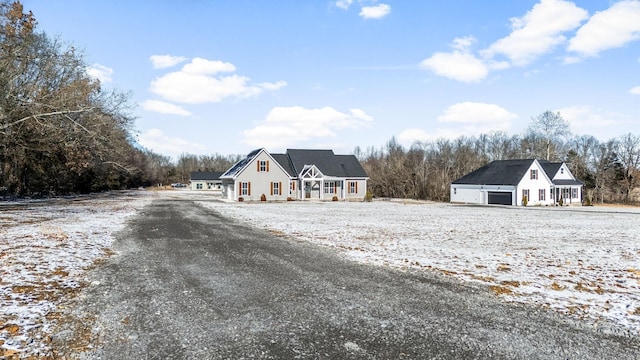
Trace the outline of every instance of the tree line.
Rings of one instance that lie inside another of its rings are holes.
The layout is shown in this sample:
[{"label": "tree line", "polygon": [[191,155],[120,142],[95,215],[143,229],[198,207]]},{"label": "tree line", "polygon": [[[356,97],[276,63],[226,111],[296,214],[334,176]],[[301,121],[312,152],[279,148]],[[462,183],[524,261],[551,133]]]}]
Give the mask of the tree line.
[{"label": "tree line", "polygon": [[[466,174],[495,160],[522,159],[544,159],[552,161],[564,161],[576,178],[584,183],[584,200],[593,203],[600,202],[630,203],[639,200],[632,196],[640,178],[640,137],[631,133],[606,141],[600,141],[591,135],[573,136],[568,132],[568,124],[559,114],[547,111],[532,120],[532,124],[524,135],[509,135],[504,132],[495,132],[468,137],[462,136],[455,139],[441,139],[429,142],[416,142],[407,150],[392,137],[382,148],[368,148],[365,152],[358,148],[354,151],[370,176],[369,189],[375,197],[384,197],[423,199],[448,202],[450,195],[450,183]],[[539,118],[547,118],[551,115],[558,126],[551,131],[543,126]]]}]

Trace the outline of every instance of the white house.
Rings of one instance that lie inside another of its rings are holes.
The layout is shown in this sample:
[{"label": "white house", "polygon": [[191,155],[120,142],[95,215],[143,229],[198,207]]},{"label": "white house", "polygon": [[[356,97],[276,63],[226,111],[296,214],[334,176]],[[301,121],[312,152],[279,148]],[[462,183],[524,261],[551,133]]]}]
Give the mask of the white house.
[{"label": "white house", "polygon": [[255,150],[234,165],[221,176],[223,192],[223,197],[237,201],[278,200],[308,200],[312,199],[325,200],[331,200],[335,197],[340,200],[363,200],[366,193],[368,176],[355,156],[351,155],[335,155],[332,150],[311,150],[289,149],[283,154],[270,154],[265,148]]},{"label": "white house", "polygon": [[190,176],[191,188],[193,190],[205,190],[222,191],[222,181],[219,177],[224,173],[220,172],[197,171],[195,172],[191,172]]},{"label": "white house", "polygon": [[541,205],[546,206],[559,204],[568,205],[581,205],[583,183],[575,179],[565,163],[531,159],[523,159],[519,160],[502,160],[494,161],[452,182],[450,192],[450,201],[454,203],[487,204],[520,205]]}]

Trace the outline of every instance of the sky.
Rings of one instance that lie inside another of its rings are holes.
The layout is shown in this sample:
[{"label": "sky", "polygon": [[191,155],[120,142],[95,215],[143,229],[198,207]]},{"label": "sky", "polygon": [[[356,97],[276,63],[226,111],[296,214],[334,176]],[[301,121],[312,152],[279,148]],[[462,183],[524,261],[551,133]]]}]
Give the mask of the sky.
[{"label": "sky", "polygon": [[557,111],[569,122],[573,135],[592,135],[603,142],[628,133],[640,134],[640,0],[535,0],[428,0],[336,0],[220,1],[22,0],[26,10],[34,12],[40,30],[84,51],[88,74],[101,80],[103,87],[131,93],[136,136],[140,146],[176,159],[182,154],[245,154],[260,147],[276,153],[291,148],[333,149],[336,153],[351,154],[356,146],[381,148],[393,137],[406,148],[417,141],[427,142],[502,131],[510,135],[522,135],[535,117],[548,110]]}]

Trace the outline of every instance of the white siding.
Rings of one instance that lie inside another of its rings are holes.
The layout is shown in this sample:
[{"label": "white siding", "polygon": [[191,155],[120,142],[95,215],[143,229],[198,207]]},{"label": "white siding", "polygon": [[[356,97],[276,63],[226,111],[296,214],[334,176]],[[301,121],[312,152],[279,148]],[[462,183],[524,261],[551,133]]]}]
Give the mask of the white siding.
[{"label": "white siding", "polygon": [[452,184],[450,189],[451,193],[450,198],[452,203],[479,204],[488,204],[488,192],[507,192],[511,193],[513,201],[513,194],[515,190],[514,186],[496,185],[483,185],[461,184]]},{"label": "white siding", "polygon": [[[289,195],[289,176],[266,151],[262,151],[243,169],[236,179],[234,192],[235,196],[234,200],[238,200],[239,197],[242,197],[244,201],[260,201],[263,193],[268,201],[275,200],[286,200]],[[239,190],[240,184],[245,182],[250,183],[250,195],[241,195]],[[258,171],[258,162],[263,161],[268,162],[268,171]],[[271,187],[273,183],[277,183],[280,188],[280,195],[273,195]]]},{"label": "white siding", "polygon": [[[523,205],[523,190],[528,190],[529,192],[528,206],[544,205],[543,206],[554,204],[550,196],[552,184],[545,174],[545,172],[537,161],[534,161],[521,180],[517,187],[516,196],[517,205]],[[544,190],[545,196],[544,200],[539,200],[539,194],[540,190]],[[531,179],[531,170],[537,171],[537,179]]]},{"label": "white siding", "polygon": [[[344,196],[341,196],[341,194],[338,194],[339,197],[349,200],[364,200],[366,195],[367,185],[367,180],[346,179],[344,182],[345,189],[344,190]],[[351,193],[351,188],[350,183],[355,182],[356,186],[355,185],[356,191]]]}]

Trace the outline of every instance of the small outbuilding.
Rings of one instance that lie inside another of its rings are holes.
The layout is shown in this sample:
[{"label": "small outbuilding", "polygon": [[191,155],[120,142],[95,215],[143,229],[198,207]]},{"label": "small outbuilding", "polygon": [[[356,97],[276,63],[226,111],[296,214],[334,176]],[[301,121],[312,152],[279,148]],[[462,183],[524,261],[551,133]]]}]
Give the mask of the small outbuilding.
[{"label": "small outbuilding", "polygon": [[557,205],[581,205],[583,183],[575,178],[565,163],[533,159],[520,159],[516,160],[500,160],[494,161],[452,182],[450,192],[451,203],[486,204],[515,205],[540,205],[544,206]]},{"label": "small outbuilding", "polygon": [[222,191],[222,181],[220,177],[224,172],[215,172],[197,171],[195,172],[191,172],[190,177],[192,190],[205,190]]}]

